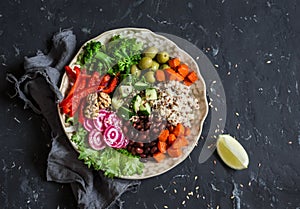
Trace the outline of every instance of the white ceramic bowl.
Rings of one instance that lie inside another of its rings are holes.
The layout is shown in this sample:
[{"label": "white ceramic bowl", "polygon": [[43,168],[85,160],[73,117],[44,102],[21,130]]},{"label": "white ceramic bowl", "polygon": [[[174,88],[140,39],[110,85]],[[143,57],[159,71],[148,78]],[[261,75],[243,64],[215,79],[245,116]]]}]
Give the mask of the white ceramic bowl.
[{"label": "white ceramic bowl", "polygon": [[[179,48],[175,43],[160,35],[154,33],[147,29],[135,28],[122,28],[105,32],[98,36],[88,41],[100,41],[101,43],[105,43],[114,35],[121,35],[121,37],[135,38],[139,41],[142,42],[144,47],[156,46],[161,51],[167,51],[171,57],[178,57],[198,74],[198,80],[191,86],[194,97],[198,99],[200,107],[198,110],[194,110],[195,118],[192,123],[191,134],[188,138],[190,142],[188,146],[183,148],[183,154],[177,158],[167,158],[160,163],[157,163],[153,161],[149,161],[145,163],[145,167],[143,172],[141,175],[125,176],[120,176],[120,178],[129,179],[143,179],[156,176],[166,172],[182,162],[187,158],[197,144],[197,143],[202,131],[203,124],[208,112],[208,107],[206,95],[206,88],[205,83],[201,75],[197,64],[189,54]],[[65,123],[65,115],[58,110],[62,125],[69,139],[71,139],[72,133],[75,130],[74,127],[67,127]],[[64,96],[66,95],[69,87],[69,82],[68,77],[64,74],[60,89]],[[76,61],[78,56],[82,50],[84,44],[68,66],[74,67]],[[70,140],[74,148],[77,149],[76,145]]]}]

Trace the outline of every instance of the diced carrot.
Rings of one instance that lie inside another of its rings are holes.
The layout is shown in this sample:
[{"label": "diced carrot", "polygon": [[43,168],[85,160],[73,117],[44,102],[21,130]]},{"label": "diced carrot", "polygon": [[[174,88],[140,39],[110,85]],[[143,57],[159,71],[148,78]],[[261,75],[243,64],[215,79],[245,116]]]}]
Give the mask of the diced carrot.
[{"label": "diced carrot", "polygon": [[176,139],[176,138],[175,134],[169,134],[168,139],[168,144],[171,145],[173,144]]},{"label": "diced carrot", "polygon": [[191,72],[187,75],[187,77],[189,80],[190,81],[193,83],[198,79],[198,77],[196,73],[196,72],[193,71]]},{"label": "diced carrot", "polygon": [[167,143],[166,142],[158,141],[157,145],[158,149],[161,153],[166,153],[167,149]]},{"label": "diced carrot", "polygon": [[158,163],[165,159],[166,156],[164,156],[166,155],[160,152],[158,152],[154,154],[153,153],[153,158],[157,161],[155,162],[159,162]]},{"label": "diced carrot", "polygon": [[182,76],[178,73],[173,70],[174,69],[168,68],[164,70],[167,72],[167,73],[169,77],[169,80],[173,80],[182,81],[184,80],[183,76]]},{"label": "diced carrot", "polygon": [[170,80],[176,80],[176,75],[175,77],[176,72],[172,69],[170,68],[166,68],[165,71],[167,75],[169,81]]},{"label": "diced carrot", "polygon": [[183,136],[179,136],[181,137],[177,137],[177,138],[174,142],[171,147],[175,149],[177,149],[188,145],[188,140]]},{"label": "diced carrot", "polygon": [[179,148],[175,149],[177,148],[174,148],[170,147],[167,151],[168,155],[173,158],[180,157],[182,154],[182,150]]},{"label": "diced carrot", "polygon": [[162,130],[158,137],[158,140],[164,142],[166,142],[168,138],[169,134],[169,130],[167,129],[163,129],[165,130]]},{"label": "diced carrot", "polygon": [[178,66],[180,65],[180,60],[177,56],[176,58],[170,59],[168,62],[169,66],[174,69]]},{"label": "diced carrot", "polygon": [[190,81],[190,80],[186,78],[187,79],[184,79],[183,83],[187,86],[189,86],[193,84],[194,83]]},{"label": "diced carrot", "polygon": [[185,136],[189,136],[191,132],[191,129],[189,127],[185,127],[184,137]]},{"label": "diced carrot", "polygon": [[185,77],[189,74],[189,69],[187,65],[185,64],[180,64],[177,68],[178,73],[182,76]]},{"label": "diced carrot", "polygon": [[184,126],[180,123],[178,123],[173,131],[173,134],[175,134],[175,136],[184,135]]},{"label": "diced carrot", "polygon": [[179,81],[183,81],[184,79],[184,77],[178,73],[176,73],[176,80]]},{"label": "diced carrot", "polygon": [[162,70],[158,69],[159,70],[156,70],[155,74],[157,82],[158,81],[165,81],[166,80],[164,70]]},{"label": "diced carrot", "polygon": [[182,146],[186,146],[190,143],[189,142],[186,138],[187,137],[181,136],[179,137],[178,138],[181,145]]}]

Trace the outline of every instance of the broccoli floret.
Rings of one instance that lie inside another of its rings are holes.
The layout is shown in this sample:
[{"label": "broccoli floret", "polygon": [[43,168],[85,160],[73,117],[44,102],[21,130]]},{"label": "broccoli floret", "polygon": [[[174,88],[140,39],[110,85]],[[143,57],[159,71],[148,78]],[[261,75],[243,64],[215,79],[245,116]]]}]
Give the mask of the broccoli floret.
[{"label": "broccoli floret", "polygon": [[100,50],[102,46],[101,42],[95,41],[91,41],[87,43],[83,48],[83,51],[84,49],[82,56],[81,54],[79,61],[80,59],[81,64],[83,64],[83,65],[91,62],[93,55],[99,51],[100,51]]}]

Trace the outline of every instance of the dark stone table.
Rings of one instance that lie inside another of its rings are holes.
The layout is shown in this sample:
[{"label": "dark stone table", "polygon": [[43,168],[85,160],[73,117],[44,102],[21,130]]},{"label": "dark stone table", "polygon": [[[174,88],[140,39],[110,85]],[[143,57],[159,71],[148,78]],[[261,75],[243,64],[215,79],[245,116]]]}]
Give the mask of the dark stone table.
[{"label": "dark stone table", "polygon": [[[300,209],[300,203],[300,86],[300,4],[297,0],[241,1],[218,0],[214,1],[160,1],[123,1],[119,0],[105,1],[95,0],[91,1],[51,0],[32,1],[26,0],[1,0],[0,5],[0,38],[1,100],[0,199],[0,208],[77,208],[70,186],[46,181],[45,175],[47,155],[50,149],[50,133],[43,119],[28,109],[23,109],[24,103],[16,97],[10,98],[14,93],[12,85],[5,80],[6,73],[11,72],[18,76],[23,73],[23,56],[34,55],[38,49],[47,52],[52,35],[60,29],[71,28],[77,36],[77,49],[87,40],[107,30],[122,27],[145,27],[157,32],[172,34],[187,40],[202,50],[214,65],[220,77],[225,90],[227,105],[227,117],[225,131],[236,137],[248,152],[250,159],[249,169],[241,171],[235,171],[225,166],[215,152],[204,164],[198,164],[198,157],[205,140],[201,140],[188,159],[172,170],[160,176],[143,180],[137,193],[127,193],[122,196],[124,208],[136,209],[145,208],[161,209],[170,208],[208,208],[221,209],[238,208],[264,209],[268,208],[285,209]],[[203,139],[208,134],[210,113],[203,129]]]}]

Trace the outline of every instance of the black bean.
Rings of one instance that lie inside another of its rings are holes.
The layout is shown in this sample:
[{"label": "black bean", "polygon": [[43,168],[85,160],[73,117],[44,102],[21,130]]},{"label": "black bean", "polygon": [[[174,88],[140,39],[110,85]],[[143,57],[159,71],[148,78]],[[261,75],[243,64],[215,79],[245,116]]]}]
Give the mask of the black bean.
[{"label": "black bean", "polygon": [[140,136],[140,140],[142,141],[146,141],[144,140],[148,137],[147,136],[143,134],[143,135]]},{"label": "black bean", "polygon": [[153,131],[153,133],[157,134],[159,131],[159,129],[158,128],[154,128]]},{"label": "black bean", "polygon": [[124,134],[127,134],[128,130],[127,126],[123,126],[123,130]]},{"label": "black bean", "polygon": [[136,146],[141,148],[145,145],[141,142],[136,142],[136,144],[135,142]]},{"label": "black bean", "polygon": [[144,149],[144,153],[147,154],[150,152],[151,148],[150,147],[146,147],[148,148]]},{"label": "black bean", "polygon": [[141,159],[142,158],[146,158],[148,156],[145,154],[140,154]]},{"label": "black bean", "polygon": [[152,147],[156,146],[157,142],[156,141],[152,141],[150,144],[151,148]]},{"label": "black bean", "polygon": [[136,153],[141,154],[142,154],[144,150],[141,148],[138,147],[135,149]]},{"label": "black bean", "polygon": [[152,148],[150,151],[151,154],[154,154],[157,150],[158,148],[155,146],[153,147]]},{"label": "black bean", "polygon": [[138,130],[139,130],[143,127],[142,126],[141,124],[136,124],[136,127],[134,127]]}]

